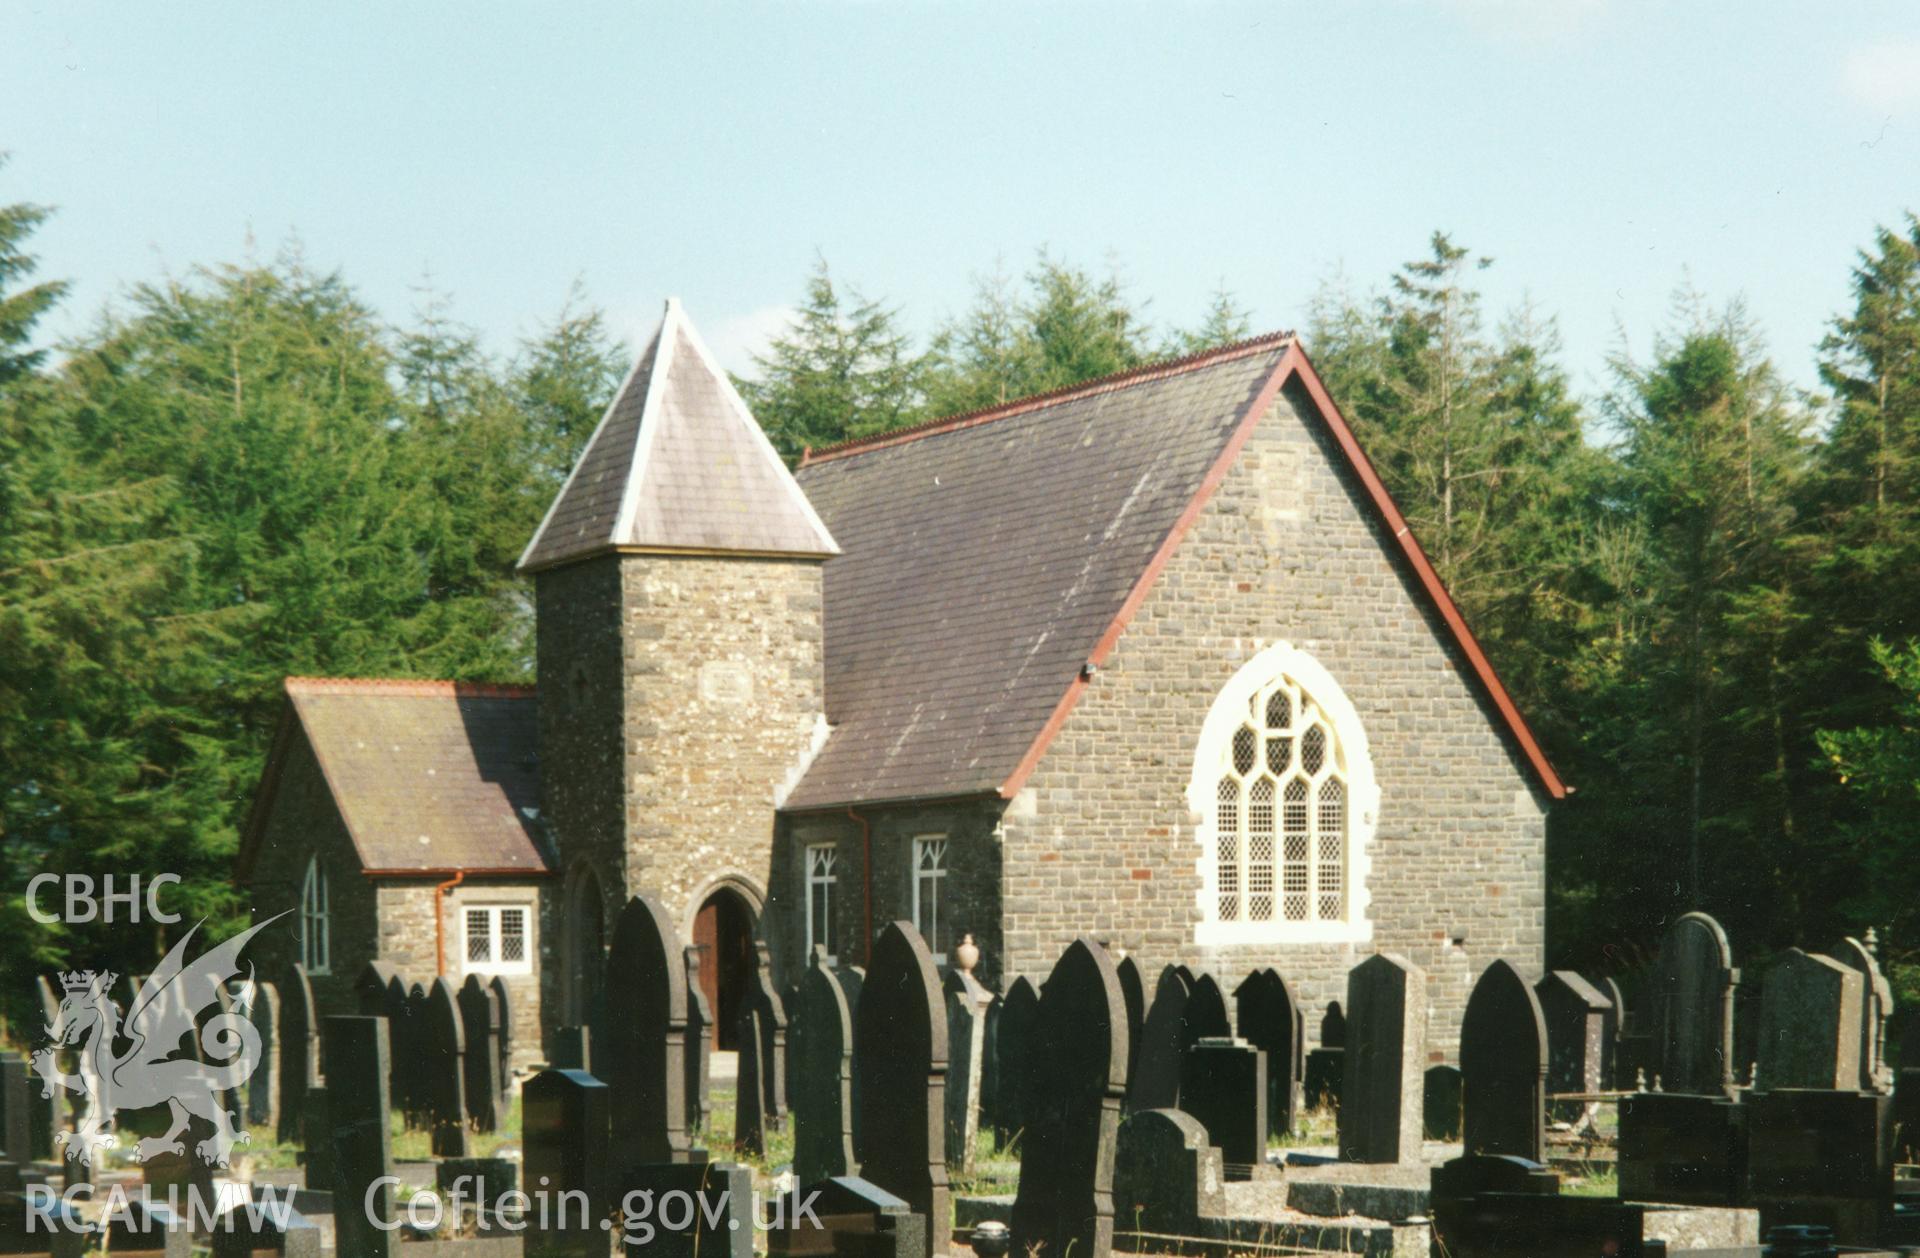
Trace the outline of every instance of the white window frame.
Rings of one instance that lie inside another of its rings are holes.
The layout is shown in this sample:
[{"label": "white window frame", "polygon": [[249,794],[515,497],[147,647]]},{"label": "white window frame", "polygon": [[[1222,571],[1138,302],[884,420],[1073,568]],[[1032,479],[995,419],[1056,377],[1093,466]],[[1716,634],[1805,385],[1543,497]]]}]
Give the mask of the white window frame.
[{"label": "white window frame", "polygon": [[[1361,943],[1372,940],[1373,928],[1368,916],[1371,842],[1377,825],[1380,797],[1365,729],[1351,701],[1329,671],[1308,652],[1282,640],[1265,647],[1240,667],[1215,699],[1198,738],[1188,792],[1188,807],[1203,820],[1195,829],[1199,889],[1194,943],[1201,946],[1323,942]],[[1332,735],[1345,784],[1344,911],[1334,920],[1286,921],[1280,911],[1269,921],[1221,920],[1220,907],[1219,789],[1224,766],[1231,762],[1235,734],[1248,724],[1251,705],[1283,678],[1310,698]]]},{"label": "white window frame", "polygon": [[[913,922],[936,961],[945,962],[946,951],[940,938],[942,930],[943,887],[948,873],[948,835],[941,832],[914,836],[911,846],[911,901]],[[933,859],[932,869],[922,869],[929,852]]]},{"label": "white window frame", "polygon": [[303,967],[310,976],[330,975],[330,901],[327,875],[316,854],[311,856],[303,878],[300,903],[301,953]]},{"label": "white window frame", "polygon": [[[827,963],[837,964],[836,939],[833,929],[833,913],[837,875],[838,856],[837,845],[831,842],[806,845],[804,851],[805,912],[807,955],[811,959],[815,947],[824,942],[827,949]],[[815,890],[821,891],[825,900],[825,923],[817,921],[815,911]],[[824,924],[824,931],[816,930]],[[824,932],[826,939],[818,938]]]},{"label": "white window frame", "polygon": [[[531,906],[523,902],[469,902],[459,905],[461,928],[460,954],[464,974],[493,975],[525,975],[531,973],[535,943],[533,935],[533,914]],[[521,961],[500,960],[501,942],[504,936],[502,921],[504,914],[515,912],[521,914],[523,946]],[[480,961],[471,960],[472,914],[484,914],[487,922],[488,959]]]}]

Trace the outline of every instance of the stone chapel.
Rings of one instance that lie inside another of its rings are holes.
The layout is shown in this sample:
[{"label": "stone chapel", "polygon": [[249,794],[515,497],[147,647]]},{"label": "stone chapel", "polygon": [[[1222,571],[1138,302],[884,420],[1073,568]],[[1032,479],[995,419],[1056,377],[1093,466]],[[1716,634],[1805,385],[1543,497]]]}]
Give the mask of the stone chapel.
[{"label": "stone chapel", "polygon": [[678,305],[672,301],[521,558],[537,616],[536,686],[295,677],[244,840],[238,870],[259,917],[295,909],[285,954],[305,961],[324,1010],[346,1009],[354,975],[377,956],[411,977],[507,974],[521,1043],[596,1015],[603,952],[618,906],[641,887],[660,894],[693,944],[724,1042],[759,939],[789,982],[814,946],[855,965],[888,921],[911,920],[941,959],[970,933],[990,985],[1040,973],[1081,932],[1154,966],[1179,959],[1229,979],[1274,964],[1314,1009],[1343,996],[1345,970],[1378,949],[1402,953],[1428,972],[1434,1047],[1451,1050],[1473,976],[1502,956],[1537,977],[1544,955],[1545,811],[1566,791],[1293,335],[1277,334],[807,454],[790,473]]}]

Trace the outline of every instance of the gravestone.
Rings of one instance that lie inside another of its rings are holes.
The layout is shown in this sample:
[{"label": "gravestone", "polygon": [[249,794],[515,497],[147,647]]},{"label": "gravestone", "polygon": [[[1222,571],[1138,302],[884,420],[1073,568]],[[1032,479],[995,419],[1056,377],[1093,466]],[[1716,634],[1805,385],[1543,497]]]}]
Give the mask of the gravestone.
[{"label": "gravestone", "polygon": [[1228,1179],[1247,1180],[1264,1164],[1269,1125],[1267,1111],[1267,1055],[1246,1040],[1227,1037],[1206,1037],[1195,1043],[1184,1055],[1181,1093],[1184,1111],[1192,1115],[1207,1130],[1211,1143],[1219,1149]]},{"label": "gravestone", "polygon": [[282,1018],[277,990],[273,984],[262,981],[256,983],[251,1011],[252,1020],[261,1045],[258,1061],[253,1072],[246,1081],[246,1123],[279,1130],[280,1125],[279,1099],[283,1088],[280,1079],[283,1064],[279,1028]]},{"label": "gravestone", "polygon": [[1200,1219],[1226,1215],[1225,1178],[1220,1151],[1211,1145],[1205,1128],[1188,1113],[1165,1109],[1132,1112],[1121,1126],[1116,1140],[1114,1196],[1116,1204],[1115,1231],[1124,1251],[1149,1253],[1150,1237],[1191,1237],[1203,1234]]},{"label": "gravestone", "polygon": [[760,1112],[767,1131],[783,1129],[787,1113],[785,1071],[787,1021],[783,1001],[773,981],[770,949],[764,941],[755,944],[755,968],[740,1002],[740,1079],[737,1087],[739,1112],[746,1112],[746,1079],[750,1070],[757,1081]]},{"label": "gravestone", "polygon": [[591,1029],[584,1026],[563,1026],[555,1029],[553,1037],[553,1048],[548,1065],[551,1069],[573,1070],[592,1073]]},{"label": "gravestone", "polygon": [[1869,943],[1847,936],[1825,954],[1862,974],[1863,1011],[1861,1031],[1859,1075],[1861,1089],[1884,1093],[1892,1091],[1893,1070],[1887,1056],[1887,1029],[1893,1010],[1893,996],[1890,984],[1881,970],[1871,946],[1873,932],[1869,932]]},{"label": "gravestone", "polygon": [[393,1174],[390,1121],[389,1081],[391,1074],[389,1023],[379,1017],[336,1016],[325,1019],[329,1046],[328,1125],[331,1131],[332,1192],[343,1207],[335,1212],[336,1253],[375,1258],[391,1258],[400,1250],[399,1233],[376,1225],[395,1219],[393,1185],[379,1180]]},{"label": "gravestone", "polygon": [[1183,966],[1166,966],[1161,972],[1143,1023],[1142,1042],[1137,1058],[1129,1104],[1132,1109],[1179,1108],[1180,1056],[1189,1041],[1186,1034],[1189,1006],[1192,996],[1192,982]]},{"label": "gravestone", "polygon": [[1840,1245],[1881,1247],[1895,1225],[1895,1135],[1892,1098],[1872,1092],[1781,1089],[1752,1095],[1746,1103],[1748,1125],[1747,1198],[1761,1210],[1763,1219],[1829,1226]]},{"label": "gravestone", "polygon": [[1684,915],[1667,931],[1652,977],[1652,1071],[1657,1075],[1661,1089],[1668,1093],[1733,1097],[1736,1093],[1733,1068],[1733,1005],[1740,972],[1732,966],[1731,950],[1724,932],[1715,919],[1698,912]]},{"label": "gravestone", "polygon": [[884,928],[875,940],[855,1020],[856,1068],[860,1076],[860,1155],[867,1178],[897,1196],[930,1221],[927,1233],[928,1255],[945,1255],[948,1249],[947,1230],[939,1222],[950,1218],[950,1198],[944,1156],[944,1096],[948,1058],[944,1001],[933,960],[913,923],[897,920]]},{"label": "gravestone", "polygon": [[1001,1148],[1008,1148],[1025,1129],[1030,1080],[1036,1067],[1034,1060],[1038,1033],[1039,995],[1031,981],[1023,976],[1014,980],[1002,998],[995,1028],[997,1069],[1001,1078],[996,1097],[996,1140]]},{"label": "gravestone", "polygon": [[710,1003],[698,979],[701,948],[695,944],[684,948],[685,968],[685,984],[688,995],[688,1016],[685,1043],[685,1126],[689,1134],[705,1129],[711,1118],[710,1073],[714,1016]]},{"label": "gravestone", "polygon": [[1320,1023],[1318,1046],[1306,1054],[1303,1070],[1303,1104],[1309,1109],[1338,1109],[1345,1076],[1345,1017],[1339,1001],[1331,1001]]},{"label": "gravestone", "polygon": [[301,1111],[301,1164],[303,1168],[305,1186],[312,1191],[330,1192],[334,1183],[335,1169],[333,1159],[331,1112],[326,1086],[317,1085],[308,1089],[302,1098]]},{"label": "gravestone", "polygon": [[1417,1159],[1421,1146],[1421,1116],[1427,1003],[1424,972],[1396,953],[1377,953],[1348,972],[1345,1065],[1338,1117],[1338,1141],[1341,1159],[1355,1162],[1398,1163]]},{"label": "gravestone", "polygon": [[[1613,1008],[1608,996],[1575,972],[1562,970],[1549,973],[1534,987],[1547,1030],[1549,1057],[1547,1086],[1550,1094],[1596,1093],[1607,1085],[1607,1024]],[[1557,1117],[1571,1119],[1588,1109],[1585,1103],[1555,1103]]]},{"label": "gravestone", "polygon": [[391,1051],[389,1092],[391,1104],[412,1125],[411,1091],[414,1059],[412,1030],[407,985],[397,974],[390,974],[383,997],[382,1013],[388,1024],[389,1043]]},{"label": "gravestone", "polygon": [[1633,1087],[1635,1066],[1626,1059],[1625,1037],[1628,1029],[1628,1011],[1624,994],[1618,982],[1609,975],[1592,983],[1609,1003],[1602,1020],[1602,1048],[1601,1087],[1611,1090],[1626,1090]]},{"label": "gravestone", "polygon": [[1303,1014],[1291,988],[1275,969],[1255,969],[1234,991],[1236,1022],[1239,1035],[1266,1053],[1267,1105],[1271,1136],[1291,1133],[1300,1101],[1301,1072],[1304,1061]]},{"label": "gravestone", "polygon": [[495,1047],[499,1058],[499,1077],[502,1088],[501,1109],[506,1109],[514,1075],[512,1062],[513,1046],[513,1022],[511,997],[504,978],[496,975],[487,986],[492,1000],[492,1017]]},{"label": "gravestone", "polygon": [[761,1033],[764,1009],[757,1011],[750,996],[739,1003],[735,1038],[738,1045],[735,1090],[733,1145],[736,1149],[755,1156],[765,1154],[767,1134],[773,1123],[767,1111],[767,1085],[762,1076],[767,1067]]},{"label": "gravestone", "polygon": [[596,1054],[604,1053],[606,1081],[611,1091],[611,1130],[618,1183],[626,1183],[626,1172],[640,1165],[694,1160],[685,1127],[685,1048],[687,993],[684,952],[665,909],[651,894],[630,898],[615,923],[605,974],[607,1045],[595,1045]]},{"label": "gravestone", "polygon": [[269,1252],[284,1258],[322,1258],[323,1233],[319,1224],[290,1208],[280,1211],[253,1209],[240,1205],[228,1209],[215,1219],[210,1232],[211,1258],[245,1258],[258,1252]]},{"label": "gravestone", "polygon": [[[769,1258],[798,1258],[828,1254],[864,1258],[908,1258],[926,1251],[926,1220],[913,1213],[907,1202],[862,1178],[843,1176],[820,1181],[802,1181],[799,1198],[811,1200],[806,1220],[796,1219],[797,1210],[791,1211],[767,1232]],[[797,1117],[799,1098],[797,1092],[792,1099]]]},{"label": "gravestone", "polygon": [[30,1102],[31,1072],[28,1060],[0,1050],[0,1154],[16,1168],[30,1160],[32,1113]]},{"label": "gravestone", "polygon": [[318,1023],[309,979],[303,967],[296,963],[285,968],[277,988],[280,1001],[279,1041],[280,1045],[280,1088],[278,1138],[284,1143],[295,1142],[303,1120],[302,1098],[307,1089],[317,1085],[321,1080]]},{"label": "gravestone", "polygon": [[524,1253],[530,1258],[607,1258],[612,1249],[611,1231],[601,1229],[600,1222],[615,1205],[609,1142],[612,1095],[610,1087],[583,1071],[547,1069],[526,1082],[521,1095],[526,1192],[537,1195],[526,1213],[530,1226],[524,1234]]},{"label": "gravestone", "polygon": [[971,973],[955,968],[949,970],[943,982],[948,1029],[949,1065],[946,1094],[945,1153],[949,1168],[972,1174],[979,1123],[979,1101],[985,1063],[986,1015],[993,996]]},{"label": "gravestone", "polygon": [[387,962],[375,960],[367,963],[355,978],[352,990],[357,1010],[361,1016],[384,1016],[388,1013],[387,994],[390,983],[397,975],[396,969]]},{"label": "gravestone", "polygon": [[1125,1096],[1128,1052],[1125,1000],[1113,962],[1098,944],[1083,935],[1067,948],[1042,987],[1037,1043],[1028,1098],[1029,1118],[1011,1223],[1013,1252],[1106,1258],[1112,1249],[1114,1156],[1121,1109]]},{"label": "gravestone", "polygon": [[1545,1160],[1545,1099],[1549,1049],[1543,1012],[1531,986],[1511,963],[1502,958],[1491,963],[1476,981],[1464,1010],[1460,1035],[1460,1061],[1463,1095],[1463,1139],[1466,1156],[1512,1156],[1539,1163]]},{"label": "gravestone", "polygon": [[628,1202],[649,1198],[655,1205],[651,1215],[618,1249],[623,1254],[645,1254],[652,1258],[753,1258],[755,1226],[752,1168],[735,1163],[657,1163],[641,1168],[621,1199]]},{"label": "gravestone", "polygon": [[1461,1141],[1463,1122],[1463,1083],[1461,1069],[1445,1064],[1436,1064],[1425,1070],[1423,1085],[1423,1125],[1425,1139],[1449,1143]]},{"label": "gravestone", "polygon": [[468,1156],[465,1064],[466,1050],[463,1021],[454,987],[444,977],[436,977],[426,1000],[419,1033],[422,1047],[422,1107],[428,1119],[433,1157],[461,1158]]},{"label": "gravestone", "polygon": [[1193,977],[1185,1025],[1185,1046],[1190,1046],[1203,1038],[1232,1038],[1233,1031],[1224,994],[1218,982],[1209,973],[1200,973]]},{"label": "gravestone", "polygon": [[1861,1090],[1863,999],[1863,978],[1859,972],[1832,959],[1790,948],[1767,970],[1761,989],[1761,1006],[1756,1068],[1759,1086],[1766,1091],[1785,1089]]},{"label": "gravestone", "polygon": [[1146,998],[1144,978],[1138,964],[1132,956],[1121,955],[1116,963],[1116,973],[1119,980],[1126,1009],[1129,1040],[1128,1085],[1130,1095],[1142,1040],[1146,1009]]},{"label": "gravestone", "polygon": [[853,1143],[852,1061],[854,1010],[837,975],[827,963],[824,948],[816,947],[813,959],[803,976],[792,1020],[790,1063],[793,1082],[792,1115],[795,1141],[793,1165],[796,1181],[804,1186],[835,1177],[859,1174]]},{"label": "gravestone", "polygon": [[1748,1107],[1719,1096],[1637,1091],[1619,1103],[1618,1176],[1620,1196],[1628,1200],[1716,1206],[1737,1206],[1744,1202],[1748,1157]]},{"label": "gravestone", "polygon": [[499,1109],[503,1088],[491,1014],[491,995],[476,976],[469,974],[458,991],[458,1009],[463,1038],[463,1073],[466,1107],[469,1119],[476,1129],[483,1132],[495,1131],[499,1123]]},{"label": "gravestone", "polygon": [[424,984],[416,982],[408,986],[406,994],[406,1045],[409,1055],[408,1060],[394,1064],[407,1084],[407,1122],[414,1127],[430,1126],[431,1083],[427,1067],[431,1050],[427,1029],[428,993]]}]

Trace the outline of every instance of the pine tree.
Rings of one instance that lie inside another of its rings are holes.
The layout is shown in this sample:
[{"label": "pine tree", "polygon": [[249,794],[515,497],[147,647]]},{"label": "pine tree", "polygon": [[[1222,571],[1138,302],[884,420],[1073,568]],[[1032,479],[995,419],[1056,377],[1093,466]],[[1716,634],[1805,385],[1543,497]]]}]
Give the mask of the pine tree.
[{"label": "pine tree", "polygon": [[785,458],[796,461],[803,450],[905,425],[920,417],[922,402],[922,360],[912,353],[895,311],[850,289],[842,296],[823,257],[809,280],[805,301],[790,330],[773,341],[767,354],[755,357],[758,379],[735,381],[764,430]]},{"label": "pine tree", "polygon": [[1207,310],[1200,324],[1190,329],[1176,331],[1163,350],[1164,356],[1170,357],[1190,355],[1246,339],[1252,330],[1250,314],[1222,281],[1210,298]]},{"label": "pine tree", "polygon": [[526,421],[533,460],[542,497],[555,493],[573,466],[626,372],[629,357],[607,329],[604,313],[588,302],[583,285],[576,280],[556,317],[537,335],[523,341],[508,384]]}]

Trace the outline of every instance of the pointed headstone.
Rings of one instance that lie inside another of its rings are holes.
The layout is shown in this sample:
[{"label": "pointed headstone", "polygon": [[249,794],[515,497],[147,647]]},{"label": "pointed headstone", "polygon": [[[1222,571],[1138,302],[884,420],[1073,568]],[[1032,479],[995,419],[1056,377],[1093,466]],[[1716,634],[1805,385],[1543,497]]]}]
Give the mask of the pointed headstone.
[{"label": "pointed headstone", "polygon": [[853,1143],[852,1065],[855,1009],[833,968],[826,961],[824,948],[818,948],[802,979],[791,1021],[790,1065],[793,1082],[794,1173],[801,1186],[829,1178],[859,1174]]},{"label": "pointed headstone", "polygon": [[278,1137],[284,1143],[295,1143],[301,1129],[304,1092],[321,1081],[319,1026],[309,979],[303,967],[296,963],[285,967],[278,988],[280,1003],[280,1091]]},{"label": "pointed headstone", "polygon": [[912,922],[894,921],[876,937],[856,1017],[856,1058],[860,1075],[861,1155],[866,1178],[906,1201],[928,1221],[928,1256],[948,1253],[948,1231],[938,1222],[950,1218],[950,1199],[944,1154],[944,1116],[948,1047],[944,1001],[933,959]]},{"label": "pointed headstone", "polygon": [[1858,938],[1846,937],[1824,954],[1861,974],[1863,1002],[1859,1076],[1861,1089],[1884,1093],[1892,1091],[1893,1070],[1887,1058],[1886,1046],[1888,1025],[1893,1011],[1893,996],[1891,986],[1881,969],[1872,950]]},{"label": "pointed headstone", "polygon": [[1125,1094],[1128,1053],[1125,1000],[1114,965],[1104,949],[1084,935],[1068,947],[1045,982],[1039,1010],[1039,1037],[1029,1098],[1030,1116],[1022,1151],[1019,1187],[1012,1214],[1012,1252],[1107,1258],[1112,1249],[1115,1147]]},{"label": "pointed headstone", "polygon": [[1309,1109],[1338,1109],[1345,1076],[1345,1017],[1339,1001],[1332,1001],[1320,1020],[1318,1046],[1306,1054],[1302,1076],[1303,1104]]},{"label": "pointed headstone", "polygon": [[1169,965],[1162,970],[1144,1020],[1142,1038],[1129,1105],[1131,1109],[1179,1108],[1180,1057],[1187,1044],[1188,1011],[1194,983],[1185,967]]},{"label": "pointed headstone", "polygon": [[495,976],[488,985],[491,1001],[495,1048],[499,1058],[499,1077],[502,1089],[500,1107],[506,1109],[513,1079],[513,1005],[507,985],[503,977]]},{"label": "pointed headstone", "polygon": [[669,301],[661,324],[585,446],[579,460],[520,559],[519,570],[530,573],[622,547],[679,551],[824,556],[840,553],[835,542],[724,372],[702,343],[675,300]]},{"label": "pointed headstone", "polygon": [[463,1036],[463,1074],[467,1114],[475,1129],[482,1132],[493,1132],[498,1124],[498,1107],[503,1088],[499,1077],[500,1063],[494,1040],[490,994],[477,975],[469,974],[458,991],[458,1010]]},{"label": "pointed headstone", "polygon": [[1427,1001],[1424,972],[1396,953],[1378,953],[1354,968],[1348,974],[1344,1059],[1345,1071],[1338,1118],[1339,1151],[1345,1161],[1398,1164],[1416,1159],[1421,1151],[1423,1082]]},{"label": "pointed headstone", "polygon": [[261,981],[256,983],[251,1011],[252,1020],[261,1043],[260,1053],[254,1070],[245,1083],[247,1124],[270,1127],[277,1131],[280,1125],[279,1103],[281,1092],[282,1051],[279,1030],[281,1022],[280,1003],[276,987],[272,983]]},{"label": "pointed headstone", "polygon": [[1608,1000],[1609,1008],[1603,1016],[1602,1043],[1602,1086],[1609,1089],[1626,1090],[1632,1087],[1634,1066],[1627,1061],[1625,1038],[1628,1029],[1628,1011],[1624,994],[1618,982],[1610,976],[1604,976],[1594,984]]},{"label": "pointed headstone", "polygon": [[688,999],[683,946],[662,903],[645,893],[630,899],[615,922],[606,971],[608,1044],[594,1047],[604,1057],[606,1082],[610,1086],[614,1160],[622,1183],[628,1170],[648,1163],[687,1162],[693,1159],[685,1125],[685,1044]]},{"label": "pointed headstone", "polygon": [[1224,993],[1218,982],[1209,973],[1199,973],[1193,977],[1186,1017],[1183,1048],[1191,1046],[1204,1038],[1227,1038],[1233,1035]]},{"label": "pointed headstone", "polygon": [[454,987],[443,977],[436,977],[427,995],[420,1032],[423,1049],[422,1072],[423,1109],[427,1115],[433,1156],[440,1158],[467,1157],[466,1046],[462,1016]]},{"label": "pointed headstone", "polygon": [[1784,1089],[1861,1090],[1862,1026],[1865,1005],[1863,977],[1858,971],[1831,958],[1790,948],[1767,970],[1761,988],[1761,1006],[1756,1068],[1759,1087],[1767,1092]]},{"label": "pointed headstone", "polygon": [[1545,1100],[1549,1050],[1545,1020],[1532,987],[1511,963],[1502,958],[1491,963],[1475,983],[1464,1011],[1460,1036],[1460,1064],[1463,1094],[1463,1138],[1466,1156],[1510,1156],[1545,1162]]},{"label": "pointed headstone", "polygon": [[1299,1101],[1304,1048],[1300,1034],[1303,1021],[1301,1010],[1289,984],[1275,969],[1266,968],[1253,971],[1234,991],[1236,1025],[1240,1036],[1266,1053],[1267,1105],[1271,1134],[1278,1135],[1292,1132]]},{"label": "pointed headstone", "polygon": [[712,1049],[713,1010],[698,979],[700,948],[696,944],[684,948],[686,989],[688,994],[688,1016],[685,1044],[685,1125],[691,1139],[693,1133],[704,1130],[710,1119],[710,1057]]},{"label": "pointed headstone", "polygon": [[1130,1095],[1135,1070],[1137,1066],[1146,1013],[1146,994],[1144,978],[1136,960],[1131,955],[1119,957],[1115,966],[1126,1008],[1129,1039],[1128,1084]]},{"label": "pointed headstone", "polygon": [[995,1053],[1000,1082],[996,1092],[996,1142],[1003,1149],[1011,1146],[1024,1130],[1027,1122],[1027,1098],[1031,1090],[1030,1081],[1038,1068],[1035,1059],[1038,1048],[1040,998],[1032,982],[1022,975],[1013,981],[1002,999],[995,1027]]},{"label": "pointed headstone", "polygon": [[1733,1033],[1734,993],[1740,974],[1733,966],[1730,946],[1721,925],[1704,913],[1682,915],[1667,932],[1652,978],[1652,1070],[1667,1093],[1735,1096]]},{"label": "pointed headstone", "polygon": [[385,1016],[388,1011],[388,992],[390,984],[397,976],[397,972],[393,966],[383,961],[374,960],[368,963],[360,972],[352,987],[358,1013],[362,1016]]}]

